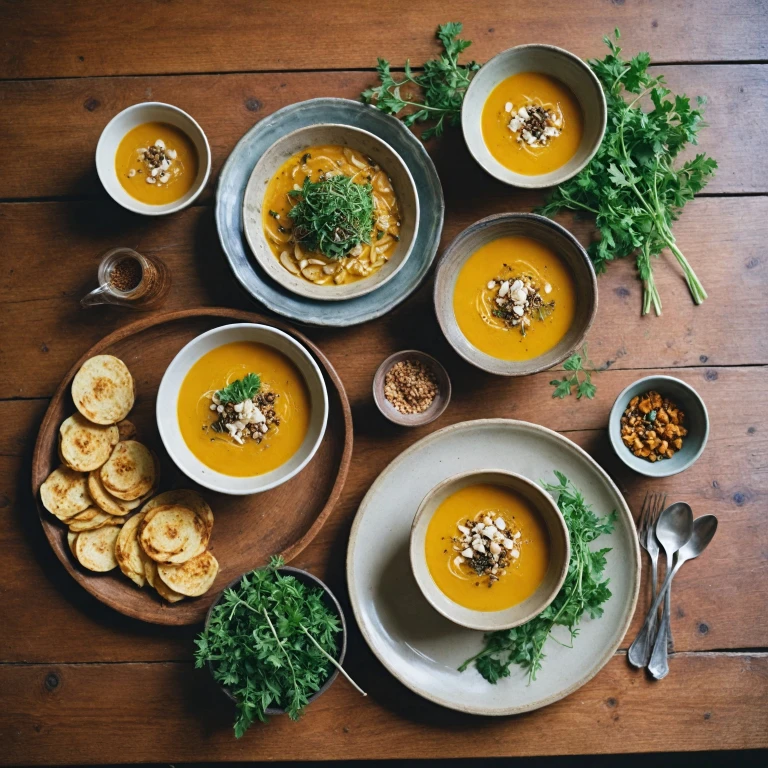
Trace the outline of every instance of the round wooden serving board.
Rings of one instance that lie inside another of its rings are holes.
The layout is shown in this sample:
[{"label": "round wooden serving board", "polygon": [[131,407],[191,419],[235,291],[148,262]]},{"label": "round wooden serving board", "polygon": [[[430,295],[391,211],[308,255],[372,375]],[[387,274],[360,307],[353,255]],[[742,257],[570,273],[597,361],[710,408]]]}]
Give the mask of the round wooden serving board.
[{"label": "round wooden serving board", "polygon": [[[241,574],[266,563],[271,555],[280,553],[288,563],[303,550],[317,534],[331,512],[342,491],[350,463],[353,442],[352,419],[349,403],[341,380],[329,361],[311,341],[284,323],[249,312],[220,308],[204,308],[172,312],[142,319],[113,332],[94,346],[73,366],[57,390],[44,417],[35,448],[32,469],[32,486],[44,532],[67,571],[92,595],[123,614],[152,623],[184,626],[204,621],[207,610],[224,586]],[[171,605],[162,600],[152,588],[139,589],[117,569],[105,574],[90,572],[77,563],[67,547],[67,528],[41,506],[39,486],[60,463],[57,454],[59,424],[75,411],[70,392],[71,381],[85,360],[97,354],[111,354],[125,361],[136,380],[137,400],[128,418],[137,426],[137,438],[158,452],[162,466],[160,491],[176,488],[195,488],[209,501],[215,520],[209,547],[221,565],[215,584],[205,595]],[[277,327],[295,337],[313,354],[325,376],[329,399],[328,425],[322,444],[308,466],[290,481],[273,490],[253,496],[231,496],[213,493],[197,486],[176,468],[164,450],[156,428],[155,397],[161,378],[172,359],[185,344],[204,331],[233,322],[261,323]]]}]

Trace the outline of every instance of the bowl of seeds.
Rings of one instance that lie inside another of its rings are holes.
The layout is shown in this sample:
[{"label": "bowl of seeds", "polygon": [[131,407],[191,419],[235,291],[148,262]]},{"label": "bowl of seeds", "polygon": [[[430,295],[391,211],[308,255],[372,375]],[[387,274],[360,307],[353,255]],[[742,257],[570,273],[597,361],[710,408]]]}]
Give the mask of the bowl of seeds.
[{"label": "bowl of seeds", "polygon": [[447,408],[451,395],[451,384],[447,372],[440,362],[428,354],[415,350],[403,350],[392,355],[384,360],[376,372],[373,382],[373,392],[374,400],[380,412],[390,421],[401,426],[415,427],[430,423],[439,417]]}]

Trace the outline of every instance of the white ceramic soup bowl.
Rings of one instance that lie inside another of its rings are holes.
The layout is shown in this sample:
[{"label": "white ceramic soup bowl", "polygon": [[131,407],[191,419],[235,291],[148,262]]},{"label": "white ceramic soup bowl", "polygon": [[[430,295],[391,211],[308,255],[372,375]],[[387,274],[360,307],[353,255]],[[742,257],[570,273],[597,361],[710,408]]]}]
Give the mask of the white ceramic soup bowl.
[{"label": "white ceramic soup bowl", "polygon": [[[416,581],[427,601],[441,614],[458,625],[481,631],[494,631],[516,627],[530,620],[542,612],[556,597],[565,579],[570,558],[570,540],[565,520],[551,496],[539,486],[522,476],[505,470],[487,469],[472,471],[446,479],[431,490],[420,504],[413,521],[410,540],[410,557],[412,570]],[[532,595],[517,605],[497,611],[483,611],[467,608],[451,600],[437,585],[432,577],[426,560],[425,545],[427,530],[437,508],[449,497],[463,488],[482,483],[503,486],[526,499],[539,514],[547,529],[550,541],[550,562],[543,581]]]},{"label": "white ceramic soup bowl", "polygon": [[[499,53],[482,67],[473,78],[463,101],[461,118],[463,134],[470,152],[483,169],[496,178],[515,187],[528,188],[542,188],[557,185],[579,173],[590,161],[597,151],[605,133],[607,114],[606,100],[600,82],[587,64],[575,55],[563,49],[549,45],[533,44],[518,46]],[[581,107],[583,118],[583,133],[581,142],[574,156],[565,164],[549,173],[538,175],[519,174],[507,168],[494,158],[484,141],[481,122],[483,109],[490,94],[506,78],[525,72],[534,72],[547,75],[560,81],[573,93]]]},{"label": "white ceramic soup bowl", "polygon": [[[96,166],[98,175],[106,191],[119,204],[132,212],[152,216],[167,215],[184,209],[197,198],[207,183],[211,168],[211,153],[207,138],[199,124],[187,113],[175,106],[159,102],[143,102],[127,108],[115,116],[102,131],[96,150]],[[198,174],[190,190],[178,200],[160,205],[147,204],[133,197],[124,189],[117,175],[115,165],[115,155],[122,140],[129,131],[140,125],[149,122],[159,122],[168,123],[182,130],[194,144],[198,157]]]},{"label": "white ceramic soup bowl", "polygon": [[[190,479],[211,490],[232,495],[246,495],[264,492],[285,483],[300,472],[313,458],[324,436],[328,417],[328,396],[322,373],[310,353],[298,342],[281,330],[266,325],[241,323],[222,326],[208,331],[195,338],[182,348],[169,365],[162,379],[157,393],[156,414],[158,429],[164,446],[172,460]],[[214,349],[226,344],[243,341],[256,342],[273,348],[287,357],[298,369],[305,381],[310,394],[311,414],[307,433],[300,447],[285,463],[268,473],[244,477],[231,476],[213,470],[197,458],[188,447],[181,433],[178,420],[178,397],[181,386],[191,367],[204,355]]]},{"label": "white ceramic soup bowl", "polygon": [[[284,136],[273,144],[261,157],[255,166],[245,191],[243,217],[246,238],[259,265],[276,282],[293,293],[317,300],[336,301],[349,299],[367,294],[389,281],[402,269],[411,253],[418,232],[419,214],[419,201],[414,180],[406,164],[391,146],[370,132],[343,124],[318,124],[299,129]],[[338,145],[350,147],[373,159],[390,177],[399,203],[401,218],[400,240],[390,251],[387,263],[367,278],[343,285],[317,285],[293,274],[283,267],[269,245],[264,230],[262,214],[267,186],[284,163],[299,152],[318,145]]]}]

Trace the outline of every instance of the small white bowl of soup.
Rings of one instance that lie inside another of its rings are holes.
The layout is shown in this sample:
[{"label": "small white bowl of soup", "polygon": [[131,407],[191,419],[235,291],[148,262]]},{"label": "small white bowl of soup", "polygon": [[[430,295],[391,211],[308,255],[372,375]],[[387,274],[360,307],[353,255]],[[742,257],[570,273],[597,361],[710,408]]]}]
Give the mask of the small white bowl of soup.
[{"label": "small white bowl of soup", "polygon": [[478,71],[467,90],[462,107],[462,128],[468,148],[478,163],[495,178],[516,187],[539,188],[557,185],[574,176],[586,166],[597,151],[605,133],[607,113],[605,98],[600,82],[587,64],[567,51],[550,45],[522,45],[507,50],[494,57]]},{"label": "small white bowl of soup", "polygon": [[312,355],[297,341],[280,329],[258,324],[233,324],[215,328],[198,336],[181,349],[166,370],[157,393],[156,416],[160,436],[171,459],[190,479],[211,490],[232,495],[245,495],[267,491],[293,478],[310,462],[322,442],[328,419],[328,395],[322,374]]},{"label": "small white bowl of soup", "polygon": [[348,125],[322,124],[298,129],[275,142],[256,163],[244,196],[244,231],[257,262],[272,279],[291,292],[317,300],[338,301],[364,295],[387,283],[403,268],[415,242],[419,220],[419,198],[409,168],[391,146],[371,133]]},{"label": "small white bowl of soup", "polygon": [[127,108],[114,117],[103,130],[96,149],[96,166],[99,177],[108,194],[118,203],[132,212],[153,216],[166,215],[186,208],[196,199],[206,185],[211,170],[211,153],[207,139],[200,125],[187,113],[175,106],[158,102],[144,102]]},{"label": "small white bowl of soup", "polygon": [[503,376],[522,376],[546,370],[561,362],[582,344],[597,312],[597,283],[593,266],[585,250],[572,234],[556,222],[536,214],[509,213],[491,216],[476,222],[457,236],[444,253],[436,273],[434,299],[437,318],[445,337],[461,357],[482,370]]},{"label": "small white bowl of soup", "polygon": [[489,469],[470,472],[445,480],[430,491],[419,506],[411,529],[410,556],[414,576],[427,601],[440,613],[455,623],[475,630],[494,631],[520,626],[542,612],[554,600],[565,579],[570,556],[569,534],[563,517],[552,498],[543,489],[524,477],[507,471]]}]

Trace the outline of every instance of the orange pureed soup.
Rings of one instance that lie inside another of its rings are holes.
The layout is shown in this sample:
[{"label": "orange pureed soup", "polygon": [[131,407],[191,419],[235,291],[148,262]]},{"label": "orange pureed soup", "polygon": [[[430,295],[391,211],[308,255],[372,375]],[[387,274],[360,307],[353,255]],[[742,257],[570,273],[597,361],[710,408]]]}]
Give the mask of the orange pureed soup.
[{"label": "orange pureed soup", "polygon": [[[476,484],[464,488],[449,496],[435,511],[427,529],[425,544],[426,561],[433,580],[446,596],[463,607],[481,611],[499,611],[516,605],[531,597],[544,579],[550,563],[550,544],[548,531],[538,512],[526,499],[505,487],[491,484]],[[461,542],[462,532],[459,526],[468,529],[488,518],[492,521],[503,520],[504,532],[500,548],[505,554],[506,565],[491,576],[479,574],[459,552],[465,547]],[[509,550],[503,545],[505,541],[515,543]]]},{"label": "orange pureed soup", "polygon": [[[243,477],[265,474],[277,468],[290,459],[300,447],[308,431],[311,404],[309,391],[302,375],[293,362],[280,352],[269,346],[253,342],[235,342],[220,346],[204,355],[191,367],[180,388],[177,409],[179,426],[185,442],[194,455],[209,468],[227,475]],[[226,434],[217,433],[211,428],[218,415],[211,408],[211,394],[252,372],[261,377],[261,392],[275,395],[273,407],[280,425],[271,427],[261,440],[245,439],[241,446]]]},{"label": "orange pureed soup", "polygon": [[[571,91],[559,80],[544,74],[529,72],[514,75],[504,80],[492,91],[483,108],[481,120],[484,141],[494,158],[505,167],[514,172],[525,175],[546,174],[564,165],[574,156],[581,142],[583,130],[583,118],[580,105]],[[546,118],[543,126],[537,119],[532,122],[518,113],[521,108],[527,111],[533,106],[535,112]],[[541,135],[538,140],[528,128]]]},{"label": "orange pureed soup", "polygon": [[[483,246],[468,258],[458,274],[453,293],[453,307],[458,326],[469,342],[479,350],[498,359],[524,361],[542,355],[557,345],[571,326],[575,313],[575,284],[569,269],[556,253],[538,241],[524,237],[501,237]],[[536,292],[525,297],[529,304],[518,318],[509,297],[515,293],[511,289],[517,280],[535,287]],[[508,283],[508,292],[500,298],[504,282]]]}]

